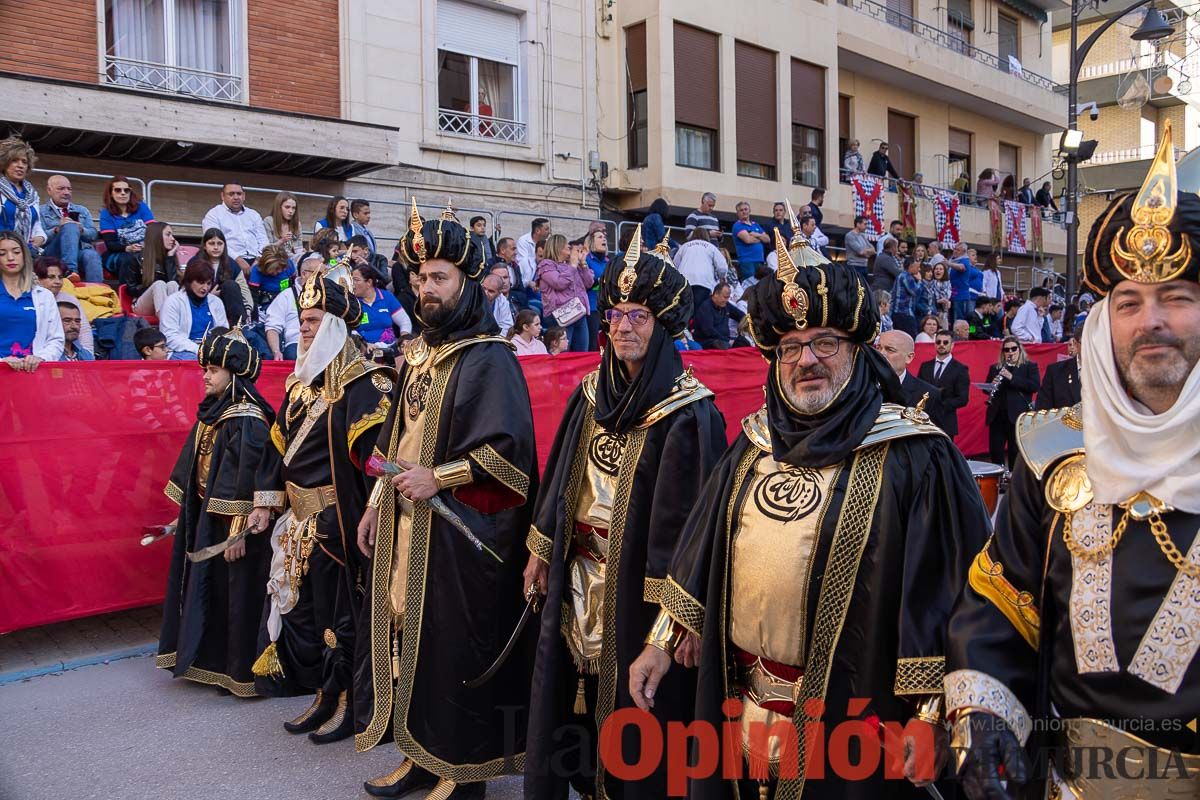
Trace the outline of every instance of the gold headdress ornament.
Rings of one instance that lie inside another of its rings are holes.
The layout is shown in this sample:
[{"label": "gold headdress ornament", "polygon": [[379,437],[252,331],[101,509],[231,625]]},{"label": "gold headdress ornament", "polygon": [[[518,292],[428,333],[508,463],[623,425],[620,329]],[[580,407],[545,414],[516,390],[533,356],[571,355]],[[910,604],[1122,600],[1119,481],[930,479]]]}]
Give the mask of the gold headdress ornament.
[{"label": "gold headdress ornament", "polygon": [[654,255],[673,267],[674,265],[671,255],[670,244],[670,232],[665,232],[662,241],[657,244],[653,251]]},{"label": "gold headdress ornament", "polygon": [[788,221],[793,231],[791,239],[788,247],[793,249],[801,245],[802,243],[807,244],[806,237],[803,236],[798,218],[790,204],[790,199],[785,198],[785,205]]},{"label": "gold headdress ornament", "polygon": [[627,251],[624,257],[624,267],[618,278],[618,288],[620,292],[622,302],[627,302],[637,279],[636,266],[641,257],[642,243],[641,233],[642,227],[639,223],[631,240]]},{"label": "gold headdress ornament", "polygon": [[441,221],[458,221],[452,205],[452,198],[448,198],[446,207],[442,212],[440,216]]},{"label": "gold headdress ornament", "polygon": [[1134,226],[1126,232],[1122,227],[1112,242],[1110,253],[1114,265],[1124,278],[1144,284],[1160,283],[1173,280],[1186,270],[1191,260],[1191,246],[1189,237],[1184,235],[1174,252],[1170,252],[1173,238],[1169,226],[1174,216],[1177,196],[1176,169],[1170,120],[1165,123],[1164,135],[1146,178],[1134,200],[1130,214]]},{"label": "gold headdress ornament", "polygon": [[784,310],[795,322],[797,329],[804,330],[808,324],[807,315],[811,304],[807,292],[796,283],[798,269],[787,249],[782,235],[777,228],[775,234],[776,253],[778,261],[776,277],[784,285],[781,294],[781,302]]},{"label": "gold headdress ornament", "polygon": [[413,234],[411,248],[418,258],[420,263],[424,264],[426,260],[426,245],[423,236],[421,232],[423,223],[418,211],[417,202],[414,195],[412,198],[412,205],[409,226],[409,230]]}]

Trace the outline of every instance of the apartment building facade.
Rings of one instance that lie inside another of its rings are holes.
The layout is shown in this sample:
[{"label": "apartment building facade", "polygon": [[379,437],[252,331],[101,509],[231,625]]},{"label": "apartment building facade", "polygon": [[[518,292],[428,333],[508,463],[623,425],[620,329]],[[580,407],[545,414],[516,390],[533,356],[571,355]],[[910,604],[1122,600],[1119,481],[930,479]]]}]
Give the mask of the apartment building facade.
[{"label": "apartment building facade", "polygon": [[[601,124],[600,153],[609,167],[608,198],[622,209],[642,209],[658,196],[685,214],[706,190],[718,195],[718,210],[732,212],[735,201],[748,200],[755,214],[768,215],[775,200],[807,201],[814,186],[826,187],[825,226],[835,231],[849,227],[855,212],[851,188],[839,182],[839,169],[848,139],[858,139],[865,158],[885,139],[902,178],[921,171],[926,184],[947,186],[963,171],[974,181],[987,166],[1016,178],[1036,178],[1049,173],[1051,144],[1065,124],[1065,97],[1051,79],[1051,34],[1047,11],[1059,6],[1058,0],[949,0],[892,0],[885,5],[869,0],[795,0],[751,0],[733,5],[715,0],[628,0],[607,5],[598,33]],[[966,205],[962,210],[963,238],[990,251],[990,222],[986,209]],[[1047,260],[1065,253],[1065,232],[1049,223],[1043,228]],[[918,236],[934,236],[932,207],[918,208]],[[887,217],[899,216],[895,194],[886,199]],[[1006,264],[1027,264],[1031,258],[1009,255]]]}]

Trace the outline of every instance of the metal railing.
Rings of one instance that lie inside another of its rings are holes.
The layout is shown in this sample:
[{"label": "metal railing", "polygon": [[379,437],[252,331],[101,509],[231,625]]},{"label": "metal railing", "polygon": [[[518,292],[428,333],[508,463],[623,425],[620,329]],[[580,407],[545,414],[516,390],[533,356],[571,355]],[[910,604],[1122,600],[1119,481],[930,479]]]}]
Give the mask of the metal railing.
[{"label": "metal railing", "polygon": [[1021,72],[1010,72],[1008,58],[1001,59],[998,55],[984,51],[965,41],[954,32],[937,28],[908,15],[871,0],[839,0],[840,4],[889,24],[996,69],[1010,74],[1030,84],[1052,92],[1066,91],[1063,87],[1051,79],[1022,67]]},{"label": "metal railing", "polygon": [[[938,193],[947,193],[958,197],[961,208],[976,208],[980,210],[987,210],[988,198],[969,192],[961,192],[950,188],[886,177],[872,176],[879,180],[883,180],[888,191],[895,193],[899,185],[913,186],[915,197],[920,200],[933,201]],[[1028,214],[1039,213],[1044,220],[1057,224],[1063,224],[1062,212],[1035,204],[1026,204]],[[842,168],[840,172],[840,182],[844,185],[849,185],[851,175],[857,174]],[[1002,199],[998,193],[995,197]]]},{"label": "metal railing", "polygon": [[[535,218],[543,218],[551,221],[558,220],[577,223],[588,226],[595,222],[601,223],[605,226],[606,234],[609,238],[609,248],[613,251],[618,245],[614,238],[619,232],[617,223],[597,217],[581,217],[532,211],[503,210],[496,212],[493,229],[501,236],[516,239],[529,232],[529,225]],[[520,217],[528,219],[525,226],[517,229],[505,230],[504,217]]]},{"label": "metal railing", "polygon": [[[1112,164],[1151,159],[1156,155],[1158,145],[1150,144],[1137,147],[1118,149],[1095,153],[1089,160],[1080,164],[1082,169],[1092,165]],[[1176,161],[1187,153],[1186,149],[1176,147],[1175,152]]]},{"label": "metal railing", "polygon": [[523,122],[484,115],[474,115],[469,113],[439,108],[438,113],[438,126],[442,133],[500,142],[524,144],[526,140],[527,125]]},{"label": "metal railing", "polygon": [[170,94],[177,94],[230,102],[241,102],[243,94],[243,78],[237,75],[106,55],[104,72],[105,82],[114,85]]}]

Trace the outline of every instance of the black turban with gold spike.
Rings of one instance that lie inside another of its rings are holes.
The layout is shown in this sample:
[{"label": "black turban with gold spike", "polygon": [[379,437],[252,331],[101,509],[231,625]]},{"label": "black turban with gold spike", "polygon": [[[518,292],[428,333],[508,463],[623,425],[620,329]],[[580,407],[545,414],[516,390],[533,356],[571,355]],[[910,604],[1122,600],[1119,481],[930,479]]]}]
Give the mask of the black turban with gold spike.
[{"label": "black turban with gold spike", "polygon": [[345,264],[340,264],[332,268],[315,273],[306,283],[299,299],[299,305],[302,310],[317,308],[342,319],[351,330],[360,324],[363,312],[360,301],[342,280],[330,279],[332,275],[346,275]]},{"label": "black turban with gold spike", "polygon": [[480,281],[487,273],[483,252],[474,244],[468,231],[456,220],[452,209],[448,206],[436,220],[422,221],[417,208],[416,199],[413,198],[408,232],[401,239],[398,245],[399,256],[412,272],[418,272],[422,264],[434,259],[448,261],[458,268],[470,279]]},{"label": "black turban with gold spike", "polygon": [[692,316],[693,306],[693,294],[687,280],[674,267],[666,239],[649,252],[642,249],[640,224],[624,257],[623,264],[615,260],[606,268],[599,287],[598,308],[601,313],[601,326],[608,332],[608,324],[604,317],[605,312],[622,302],[636,303],[648,307],[672,339],[682,334]]},{"label": "black turban with gold spike", "polygon": [[222,367],[238,377],[254,382],[260,374],[261,366],[261,356],[249,343],[238,326],[231,330],[223,328],[214,328],[205,335],[200,343],[197,355],[199,365],[203,368],[213,365]]}]

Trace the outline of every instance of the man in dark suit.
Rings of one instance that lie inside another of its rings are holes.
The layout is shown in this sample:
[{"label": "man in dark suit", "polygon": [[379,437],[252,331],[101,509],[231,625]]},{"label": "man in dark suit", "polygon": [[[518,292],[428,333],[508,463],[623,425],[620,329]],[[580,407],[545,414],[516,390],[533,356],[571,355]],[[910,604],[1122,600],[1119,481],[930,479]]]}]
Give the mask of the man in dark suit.
[{"label": "man in dark suit", "polygon": [[1082,326],[1076,326],[1068,343],[1068,351],[1071,357],[1047,366],[1036,400],[1036,409],[1042,410],[1075,405],[1081,401],[1081,387],[1079,373],[1079,344],[1082,333]]},{"label": "man in dark suit", "polygon": [[888,361],[900,380],[903,399],[906,406],[915,407],[928,394],[924,409],[933,423],[942,429],[946,430],[945,416],[940,391],[936,387],[906,371],[914,356],[914,342],[911,336],[902,331],[894,330],[880,334],[878,346],[878,350]]},{"label": "man in dark suit", "polygon": [[967,366],[953,357],[954,340],[950,331],[944,329],[935,333],[936,358],[920,365],[917,377],[939,389],[943,419],[939,426],[952,438],[958,435],[958,410],[965,407],[969,401],[970,377]]},{"label": "man in dark suit", "polygon": [[999,320],[996,314],[996,307],[999,301],[995,298],[982,296],[975,299],[975,309],[967,318],[970,328],[970,341],[995,339],[1001,336]]}]

